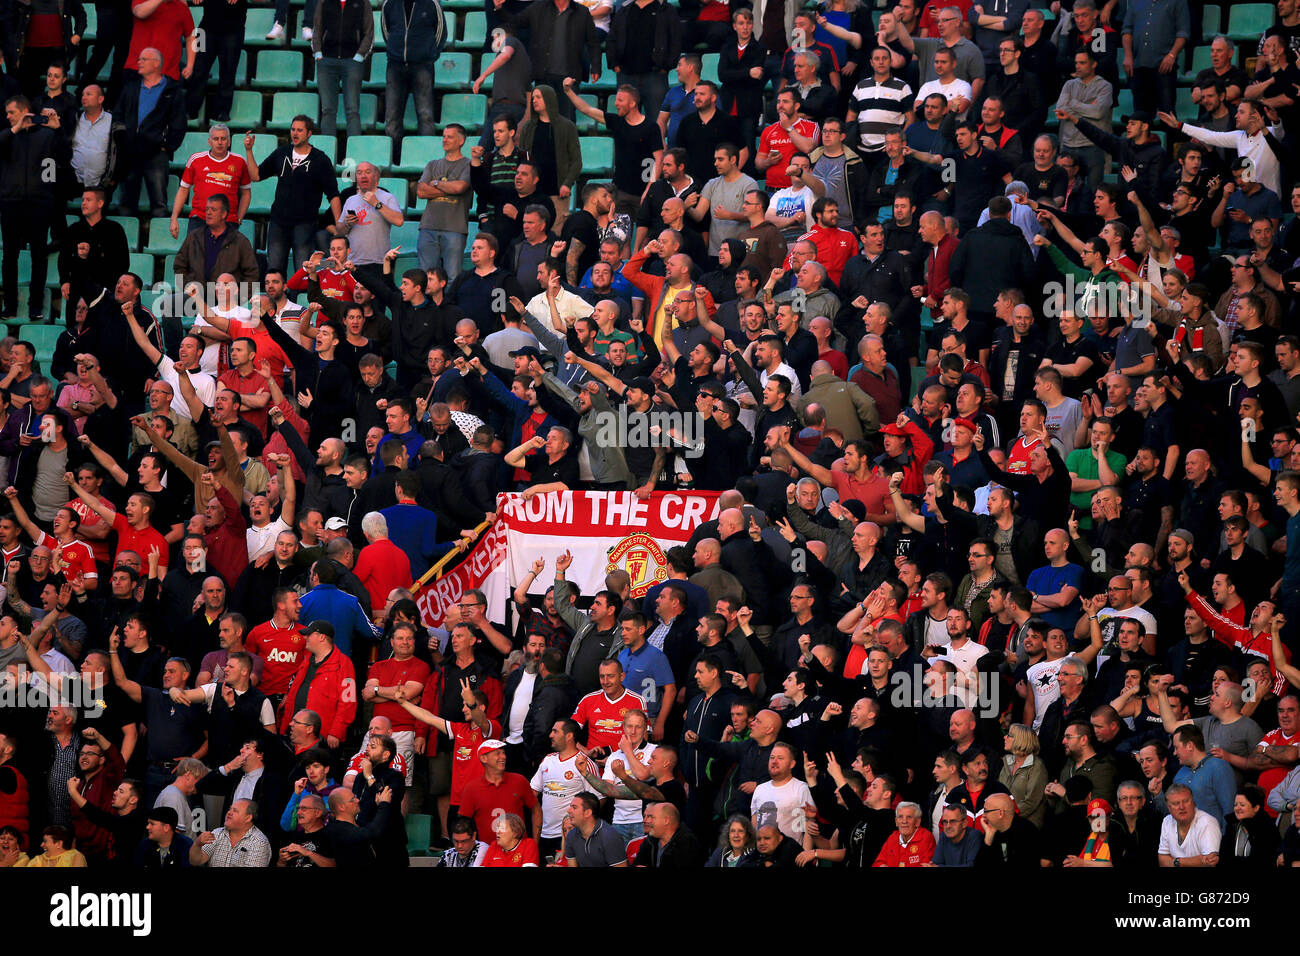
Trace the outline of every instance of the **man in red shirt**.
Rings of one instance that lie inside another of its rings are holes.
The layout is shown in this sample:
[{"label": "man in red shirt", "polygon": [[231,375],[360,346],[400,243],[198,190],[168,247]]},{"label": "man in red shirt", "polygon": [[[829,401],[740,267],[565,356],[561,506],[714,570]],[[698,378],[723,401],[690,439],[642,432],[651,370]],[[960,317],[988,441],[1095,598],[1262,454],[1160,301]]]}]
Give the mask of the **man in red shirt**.
[{"label": "man in red shirt", "polygon": [[409,557],[389,539],[386,516],[376,511],[364,514],[361,527],[368,544],[360,551],[353,572],[366,588],[371,597],[372,607],[379,608],[386,605],[389,595],[395,588],[410,589],[413,583]]},{"label": "man in red shirt", "polygon": [[229,128],[221,124],[214,124],[210,129],[208,139],[209,149],[190,156],[180,177],[180,185],[174,200],[169,229],[172,238],[179,238],[179,218],[187,198],[193,190],[187,229],[190,233],[205,227],[203,212],[209,198],[215,194],[225,195],[229,202],[228,223],[237,227],[246,213],[251,199],[251,179],[245,158],[230,151],[231,135]]},{"label": "man in red shirt", "polygon": [[418,700],[431,674],[429,666],[414,656],[416,638],[414,624],[400,623],[394,626],[391,636],[392,657],[371,664],[362,694],[363,699],[374,703],[374,715],[388,718],[392,726],[391,735],[395,742],[405,767],[404,775],[408,788],[413,784],[416,725],[399,701],[409,698]]},{"label": "man in red shirt", "polygon": [[760,138],[759,149],[755,157],[755,164],[758,170],[766,172],[765,183],[770,192],[791,186],[791,181],[787,171],[795,152],[810,153],[817,147],[820,137],[819,127],[814,121],[798,117],[798,111],[803,99],[796,88],[788,88],[781,91],[777,98],[778,120],[764,129]]},{"label": "man in red shirt", "polygon": [[258,688],[269,697],[277,707],[287,691],[292,677],[296,673],[304,646],[304,639],[298,626],[300,602],[297,592],[291,588],[281,587],[274,591],[272,597],[274,611],[271,619],[253,628],[244,642],[247,650],[262,657],[266,665]]},{"label": "man in red shirt", "polygon": [[[483,778],[485,763],[478,758],[480,746],[502,734],[502,725],[488,716],[486,710],[488,699],[486,693],[479,689],[472,689],[468,680],[461,680],[462,711],[465,722],[450,721],[416,705],[399,689],[393,698],[406,713],[452,739],[452,768],[448,820],[453,820],[462,813],[458,810],[467,783]],[[420,734],[428,733],[426,728],[420,728]]]},{"label": "man in red shirt", "polygon": [[81,575],[87,590],[94,590],[98,584],[98,572],[90,546],[76,536],[80,523],[80,516],[69,506],[60,508],[51,523],[53,535],[45,533],[31,521],[19,499],[17,490],[11,486],[4,489],[4,495],[8,498],[16,519],[36,545],[48,548],[52,553],[51,572],[63,575],[69,582]]},{"label": "man in red shirt", "polygon": [[[77,512],[81,520],[79,528],[81,534],[91,548],[96,563],[107,567],[113,563],[113,557],[108,547],[108,538],[112,529],[104,521],[81,500],[75,497],[67,505]],[[103,480],[103,473],[94,462],[87,462],[76,469],[77,481],[81,488],[103,505],[111,507],[112,503],[100,494]],[[82,446],[88,450],[87,442],[83,439]]]},{"label": "man in red shirt", "polygon": [[1023,404],[1019,418],[1021,433],[1013,443],[1008,454],[1005,470],[1012,474],[1026,475],[1030,473],[1030,460],[1034,447],[1040,443],[1038,439],[1030,437],[1042,428],[1046,421],[1046,413],[1044,404],[1037,399],[1028,399]]},{"label": "man in red shirt", "polygon": [[356,715],[357,706],[354,668],[351,659],[335,646],[333,626],[327,621],[317,620],[309,625],[304,636],[305,651],[298,668],[291,681],[281,720],[281,733],[288,733],[293,716],[302,710],[309,710],[319,715],[329,749],[337,749]]},{"label": "man in red shirt", "polygon": [[149,523],[156,506],[154,497],[145,492],[137,492],[128,498],[125,508],[125,516],[86,492],[70,472],[65,474],[65,481],[80,500],[95,513],[117,533],[117,554],[127,551],[132,551],[140,555],[147,566],[150,553],[156,554],[160,576],[165,574],[170,549],[163,535]]},{"label": "man in red shirt", "polygon": [[255,339],[247,336],[240,336],[232,341],[229,348],[230,367],[217,378],[220,385],[239,394],[239,415],[258,429],[264,437],[267,432],[267,409],[271,402],[271,393],[267,380],[256,369],[258,346]]},{"label": "man in red shirt", "polygon": [[472,817],[480,833],[493,833],[493,822],[502,814],[513,814],[525,820],[530,818],[531,808],[537,805],[537,797],[526,777],[505,771],[506,758],[505,743],[498,738],[484,740],[476,749],[483,768],[483,776],[464,785],[458,807],[460,815]]},{"label": "man in red shirt", "polygon": [[862,441],[845,442],[843,457],[829,468],[816,465],[801,452],[787,438],[782,440],[781,447],[789,452],[796,466],[823,485],[835,488],[840,502],[855,499],[861,501],[867,510],[864,520],[880,524],[892,524],[897,518],[891,501],[887,477],[877,469],[873,469],[868,445]]},{"label": "man in red shirt", "polygon": [[314,274],[324,297],[351,303],[357,284],[351,271],[341,268],[350,258],[350,243],[347,237],[340,236],[330,239],[328,259],[317,252],[294,273],[287,283],[288,290],[299,293],[308,292],[309,273]]},{"label": "man in red shirt", "polygon": [[812,212],[815,224],[813,228],[799,237],[799,241],[810,241],[817,249],[816,261],[825,267],[832,282],[839,286],[846,263],[858,252],[859,242],[853,233],[838,226],[839,211],[837,201],[828,197],[820,197],[813,205]]},{"label": "man in red shirt", "polygon": [[617,660],[605,660],[600,663],[598,671],[601,690],[590,693],[579,701],[572,718],[581,726],[588,727],[587,745],[583,752],[598,758],[604,755],[592,753],[597,750],[608,752],[616,749],[623,734],[622,726],[625,715],[630,711],[646,711],[645,703],[641,697],[623,687],[624,666]]},{"label": "man in red shirt", "polygon": [[[131,12],[134,18],[134,26],[127,59],[127,64],[135,64],[141,52],[148,47],[158,50],[163,58],[163,73],[174,81],[189,80],[194,70],[197,53],[197,37],[193,19],[184,0],[131,0]],[[181,68],[182,47],[186,50],[185,67]]]},{"label": "man in red shirt", "polygon": [[[1296,764],[1294,754],[1300,743],[1300,697],[1293,693],[1280,698],[1277,705],[1278,727],[1265,735],[1260,741],[1257,752],[1249,757],[1250,767],[1259,769],[1258,785],[1264,790],[1266,797],[1289,773]],[[1267,807],[1269,813],[1275,820],[1278,814],[1272,807]]]}]

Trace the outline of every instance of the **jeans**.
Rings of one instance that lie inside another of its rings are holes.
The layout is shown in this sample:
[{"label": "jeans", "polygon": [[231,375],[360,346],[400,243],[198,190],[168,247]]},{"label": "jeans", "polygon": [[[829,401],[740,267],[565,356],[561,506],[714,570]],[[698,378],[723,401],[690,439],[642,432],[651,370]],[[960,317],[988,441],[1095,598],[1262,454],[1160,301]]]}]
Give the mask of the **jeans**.
[{"label": "jeans", "polygon": [[47,271],[47,232],[56,212],[53,206],[36,202],[27,201],[0,203],[0,234],[3,238],[3,263],[0,269],[3,279],[3,315],[16,316],[18,304],[18,257],[23,248],[30,247],[31,261],[29,316],[34,320],[41,315]]},{"label": "jeans", "polygon": [[395,62],[390,57],[386,74],[387,94],[385,112],[385,125],[387,135],[396,142],[403,136],[403,120],[408,92],[413,94],[418,120],[417,135],[429,136],[434,134],[433,80],[433,63],[407,64]]},{"label": "jeans", "polygon": [[118,204],[128,216],[136,212],[142,180],[148,192],[151,216],[157,218],[169,216],[170,208],[166,189],[169,157],[165,152],[157,152],[147,158],[137,156],[126,156],[124,167],[127,171],[119,186]]},{"label": "jeans", "polygon": [[194,216],[191,216],[187,221],[187,236],[194,232],[202,230],[206,225],[205,219]]},{"label": "jeans", "polygon": [[637,822],[638,823],[620,824],[610,824],[613,830],[620,835],[626,844],[645,835],[645,828],[643,823]]},{"label": "jeans", "polygon": [[214,59],[219,63],[219,77],[217,87],[212,98],[209,118],[214,119],[225,119],[229,117],[233,104],[239,58],[243,45],[243,33],[227,32],[208,32],[206,36],[206,42],[197,53],[195,69],[191,77],[186,83],[186,98],[188,115],[192,119],[197,117],[201,111],[208,86],[209,76]]},{"label": "jeans", "polygon": [[331,136],[337,134],[337,115],[340,81],[343,86],[343,98],[346,117],[346,132],[349,137],[361,135],[360,102],[364,64],[350,58],[345,59],[324,57],[316,63],[316,76],[321,108],[320,127],[322,134]]},{"label": "jeans", "polygon": [[1064,146],[1060,152],[1075,158],[1082,167],[1082,171],[1086,174],[1088,185],[1094,190],[1101,184],[1105,170],[1107,152],[1096,146],[1074,147]]},{"label": "jeans", "polygon": [[291,245],[294,256],[295,268],[300,267],[312,255],[315,232],[315,222],[310,220],[286,226],[274,221],[269,222],[267,238],[267,256],[269,269],[282,271],[285,275],[293,275],[287,270],[288,254]]},{"label": "jeans", "polygon": [[421,228],[418,234],[418,251],[420,268],[427,272],[438,266],[442,267],[446,273],[448,280],[454,279],[461,271],[467,236],[465,233]]},{"label": "jeans", "polygon": [[498,101],[491,104],[483,126],[483,130],[478,145],[483,147],[485,151],[490,151],[493,146],[492,127],[497,118],[505,116],[513,117],[517,126],[521,123],[525,113],[525,107],[520,104],[503,101]]}]

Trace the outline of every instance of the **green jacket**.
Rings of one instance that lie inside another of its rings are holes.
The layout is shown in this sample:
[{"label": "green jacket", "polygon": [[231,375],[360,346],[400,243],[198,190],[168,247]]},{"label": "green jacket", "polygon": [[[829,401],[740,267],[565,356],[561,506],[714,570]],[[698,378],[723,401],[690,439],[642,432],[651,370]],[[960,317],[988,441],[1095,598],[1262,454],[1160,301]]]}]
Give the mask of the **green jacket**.
[{"label": "green jacket", "polygon": [[[555,146],[555,158],[558,185],[572,187],[582,172],[582,160],[577,127],[573,122],[559,115],[559,106],[556,92],[550,85],[541,84],[535,87],[541,92],[545,104]],[[519,147],[532,156],[533,139],[539,120],[530,111],[519,130]]]}]

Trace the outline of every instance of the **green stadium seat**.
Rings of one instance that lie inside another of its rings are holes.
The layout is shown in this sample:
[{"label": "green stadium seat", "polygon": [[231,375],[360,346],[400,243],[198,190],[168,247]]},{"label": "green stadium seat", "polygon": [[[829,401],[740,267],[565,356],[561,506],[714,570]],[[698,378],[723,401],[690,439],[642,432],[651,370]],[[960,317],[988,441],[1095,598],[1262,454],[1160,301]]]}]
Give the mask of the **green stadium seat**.
[{"label": "green stadium seat", "polygon": [[271,30],[274,20],[274,9],[248,9],[244,37],[246,46],[253,48],[282,47],[287,44],[289,35],[287,30],[285,36],[277,40],[266,40],[266,34]]},{"label": "green stadium seat", "polygon": [[129,252],[138,250],[139,240],[140,223],[138,219],[133,217],[109,217],[115,222],[122,226],[125,233]]},{"label": "green stadium seat", "polygon": [[273,178],[260,181],[252,184],[250,205],[248,212],[254,215],[268,215],[279,178]]},{"label": "green stadium seat", "polygon": [[1118,123],[1123,115],[1132,113],[1134,109],[1133,94],[1131,89],[1123,89],[1118,92],[1112,113],[1113,121]]},{"label": "green stadium seat", "polygon": [[386,86],[387,53],[380,51],[372,54],[369,77],[363,81],[363,90],[384,90]]},{"label": "green stadium seat", "polygon": [[583,161],[582,170],[582,176],[599,176],[608,175],[612,172],[614,156],[614,143],[612,138],[606,137],[580,137],[579,142]]},{"label": "green stadium seat", "polygon": [[719,83],[718,70],[720,59],[720,53],[706,53],[702,55],[702,65],[701,78],[715,83]]},{"label": "green stadium seat", "polygon": [[1217,5],[1204,5],[1202,16],[1202,37],[1206,43],[1221,31],[1222,18],[1221,7]]},{"label": "green stadium seat", "polygon": [[[392,273],[395,284],[400,284],[400,278],[405,271],[419,268],[418,255],[405,253],[398,256],[394,262]],[[404,251],[408,249],[415,249],[414,245],[409,246],[395,241],[390,248],[400,245]],[[412,243],[416,242],[413,238]]]},{"label": "green stadium seat", "polygon": [[1194,49],[1189,70],[1181,75],[1181,79],[1185,82],[1190,83],[1194,81],[1198,73],[1212,66],[1211,57],[1211,46],[1207,43]]},{"label": "green stadium seat", "polygon": [[469,255],[471,246],[479,231],[479,223],[472,219],[468,223],[463,262],[467,266],[470,262]]},{"label": "green stadium seat", "polygon": [[[580,135],[597,134],[602,128],[595,120],[575,109],[574,121],[578,129]],[[601,104],[598,96],[594,94],[580,94],[580,98],[594,107],[601,108]]]},{"label": "green stadium seat", "polygon": [[129,271],[136,273],[144,279],[146,286],[151,286],[155,280],[155,261],[152,255],[145,253],[132,253],[129,258]]},{"label": "green stadium seat", "polygon": [[393,167],[396,172],[407,175],[419,175],[431,160],[444,156],[442,137],[438,136],[405,136],[402,142],[402,162]]},{"label": "green stadium seat", "polygon": [[236,79],[236,89],[247,87],[247,82],[249,59],[248,51],[246,49],[241,51],[239,63],[237,68]]},{"label": "green stadium seat", "polygon": [[408,206],[411,191],[410,184],[407,179],[396,177],[382,177],[379,182],[379,188],[386,190],[394,195],[405,213]]},{"label": "green stadium seat", "polygon": [[258,53],[256,65],[251,82],[253,88],[262,90],[299,89],[303,87],[303,54],[297,51],[272,49],[264,49]]},{"label": "green stadium seat", "polygon": [[97,16],[96,9],[93,5],[85,8],[86,24],[82,34],[82,42],[95,40],[97,31]]},{"label": "green stadium seat", "polygon": [[406,833],[408,840],[407,852],[410,857],[428,857],[430,848],[432,828],[432,816],[427,814],[409,813],[405,818]]},{"label": "green stadium seat", "polygon": [[19,340],[31,343],[35,348],[37,358],[47,364],[52,358],[58,338],[64,330],[64,325],[26,323],[15,327],[14,334]]},{"label": "green stadium seat", "polygon": [[464,13],[462,35],[456,46],[460,49],[475,50],[483,48],[486,41],[486,14],[481,10]]},{"label": "green stadium seat", "polygon": [[382,11],[376,8],[373,12],[373,49],[378,50],[382,50],[386,48],[386,39],[384,36],[382,26]]},{"label": "green stadium seat", "polygon": [[477,0],[448,0],[442,5],[449,10],[483,10],[483,4]]},{"label": "green stadium seat", "polygon": [[263,104],[263,98],[260,93],[248,90],[237,90],[234,95],[230,124],[232,131],[236,129],[258,129],[262,127]]},{"label": "green stadium seat", "polygon": [[488,98],[482,94],[464,93],[448,93],[443,95],[440,110],[440,125],[444,127],[451,123],[459,123],[470,131],[475,132],[481,129],[488,110]]},{"label": "green stadium seat", "polygon": [[1177,116],[1191,119],[1196,117],[1198,111],[1198,107],[1192,100],[1192,89],[1187,87],[1177,88],[1175,108],[1175,115]]},{"label": "green stadium seat", "polygon": [[312,117],[313,121],[317,121],[320,104],[318,95],[314,92],[289,92],[275,92],[272,97],[272,106],[270,119],[266,122],[266,128],[274,131],[289,130],[293,117],[301,114]]},{"label": "green stadium seat", "polygon": [[472,79],[471,73],[472,67],[471,57],[469,53],[444,52],[435,63],[434,89],[462,90],[471,85]]},{"label": "green stadium seat", "polygon": [[457,14],[453,12],[444,12],[444,15],[446,23],[445,48],[450,49],[456,45],[454,39],[457,35]]},{"label": "green stadium seat", "polygon": [[[599,93],[615,93],[618,83],[618,76],[609,65],[607,56],[603,56],[602,72],[599,79],[594,83],[584,82],[583,89]],[[563,96],[563,90],[556,90],[557,96]]]},{"label": "green stadium seat", "polygon": [[143,252],[155,256],[163,256],[175,254],[186,237],[185,226],[182,222],[182,229],[177,238],[173,239],[169,232],[170,220],[166,218],[157,218],[150,220],[146,243]]},{"label": "green stadium seat", "polygon": [[1274,5],[1267,3],[1233,5],[1230,9],[1226,35],[1235,41],[1256,40],[1274,23]]},{"label": "green stadium seat", "polygon": [[381,171],[389,169],[393,163],[393,141],[386,136],[380,135],[363,135],[347,138],[344,156],[344,165],[349,160],[359,163],[370,162],[379,167]]},{"label": "green stadium seat", "polygon": [[[203,152],[208,150],[208,133],[204,131],[198,132],[192,131],[185,134],[180,145],[168,164],[174,171],[183,169],[191,156],[197,152]],[[242,150],[242,142],[236,145]]]},{"label": "green stadium seat", "polygon": [[251,219],[246,217],[240,224],[239,228],[239,232],[246,237],[255,251],[259,248],[256,236],[256,223]]}]

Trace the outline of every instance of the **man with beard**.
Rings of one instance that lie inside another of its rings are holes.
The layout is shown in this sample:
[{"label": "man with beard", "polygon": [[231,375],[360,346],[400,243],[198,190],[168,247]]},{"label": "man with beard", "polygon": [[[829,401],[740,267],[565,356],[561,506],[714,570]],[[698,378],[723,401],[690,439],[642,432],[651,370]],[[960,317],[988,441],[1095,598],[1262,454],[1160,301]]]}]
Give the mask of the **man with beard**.
[{"label": "man with beard", "polygon": [[846,866],[853,868],[868,868],[873,864],[885,842],[896,827],[892,806],[897,786],[889,775],[877,775],[868,786],[860,774],[850,771],[850,775],[846,775],[833,755],[828,755],[827,770],[835,786],[836,801],[841,808],[845,824],[840,831],[847,834]]},{"label": "man with beard", "polygon": [[564,579],[564,574],[573,561],[573,555],[568,551],[557,557],[554,600],[558,613],[574,633],[565,662],[565,671],[573,678],[576,692],[581,696],[600,688],[599,668],[602,661],[616,658],[622,647],[617,626],[623,603],[621,598],[609,591],[598,591],[588,614],[578,611],[573,601],[578,592],[576,586]]},{"label": "man with beard", "polygon": [[524,724],[535,693],[539,686],[540,658],[547,649],[547,643],[544,635],[536,631],[529,631],[523,650],[524,662],[506,678],[504,689],[504,701],[501,718],[505,735],[507,771],[523,774],[529,763],[523,736]]}]

